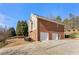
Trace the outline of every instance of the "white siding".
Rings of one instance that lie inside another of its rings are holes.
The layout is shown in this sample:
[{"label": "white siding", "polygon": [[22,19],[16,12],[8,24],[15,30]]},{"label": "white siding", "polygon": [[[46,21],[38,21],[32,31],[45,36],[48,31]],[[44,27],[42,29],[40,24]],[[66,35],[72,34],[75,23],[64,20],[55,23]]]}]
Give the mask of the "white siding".
[{"label": "white siding", "polygon": [[[28,23],[30,24],[28,24],[29,30],[30,31],[32,31],[37,29],[37,19],[36,15],[32,14],[31,15],[30,19]],[[32,21],[33,24],[31,24]],[[31,28],[32,25],[32,30]]]},{"label": "white siding", "polygon": [[37,19],[36,15],[32,14],[31,15],[31,19],[33,23],[33,29],[32,30],[38,29],[37,28]]},{"label": "white siding", "polygon": [[28,30],[30,33],[31,29],[31,23],[29,19],[28,24]]}]

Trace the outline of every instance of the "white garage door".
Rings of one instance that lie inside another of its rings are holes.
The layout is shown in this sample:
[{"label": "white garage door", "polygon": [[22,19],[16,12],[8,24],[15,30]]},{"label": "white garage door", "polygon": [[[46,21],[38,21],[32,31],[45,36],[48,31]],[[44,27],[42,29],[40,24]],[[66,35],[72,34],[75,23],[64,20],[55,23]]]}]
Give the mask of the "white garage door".
[{"label": "white garage door", "polygon": [[52,33],[52,39],[54,40],[58,40],[58,33]]},{"label": "white garage door", "polygon": [[49,37],[47,32],[40,32],[40,41],[49,40]]}]

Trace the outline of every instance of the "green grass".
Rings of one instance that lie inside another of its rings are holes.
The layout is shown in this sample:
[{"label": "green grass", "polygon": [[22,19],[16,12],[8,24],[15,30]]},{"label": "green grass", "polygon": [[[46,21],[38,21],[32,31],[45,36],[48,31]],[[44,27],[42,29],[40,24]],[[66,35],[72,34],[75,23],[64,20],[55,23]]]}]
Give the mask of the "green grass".
[{"label": "green grass", "polygon": [[75,34],[71,34],[70,37],[73,38],[78,38],[79,36],[79,34],[73,33]]}]

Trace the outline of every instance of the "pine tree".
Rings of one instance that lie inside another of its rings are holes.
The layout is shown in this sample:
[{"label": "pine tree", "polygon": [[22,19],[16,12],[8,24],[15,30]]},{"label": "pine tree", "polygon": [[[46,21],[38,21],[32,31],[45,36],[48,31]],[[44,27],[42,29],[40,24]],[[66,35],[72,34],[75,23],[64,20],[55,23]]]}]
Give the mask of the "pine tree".
[{"label": "pine tree", "polygon": [[22,20],[23,21],[18,21],[16,29],[16,34],[19,36],[27,36],[28,34],[28,27],[27,22]]},{"label": "pine tree", "polygon": [[60,16],[57,16],[56,19],[57,22],[60,23],[62,22],[62,20]]}]

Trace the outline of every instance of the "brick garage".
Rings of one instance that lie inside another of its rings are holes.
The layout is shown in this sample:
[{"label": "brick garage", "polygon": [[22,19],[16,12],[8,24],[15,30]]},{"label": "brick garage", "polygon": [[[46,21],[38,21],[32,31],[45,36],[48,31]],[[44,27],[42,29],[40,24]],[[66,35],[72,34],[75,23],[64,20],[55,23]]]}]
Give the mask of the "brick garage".
[{"label": "brick garage", "polygon": [[57,40],[65,38],[64,37],[64,25],[62,24],[60,24],[54,21],[52,21],[44,17],[33,14],[32,14],[28,23],[29,31],[29,35],[33,40],[38,41],[51,40]]}]

